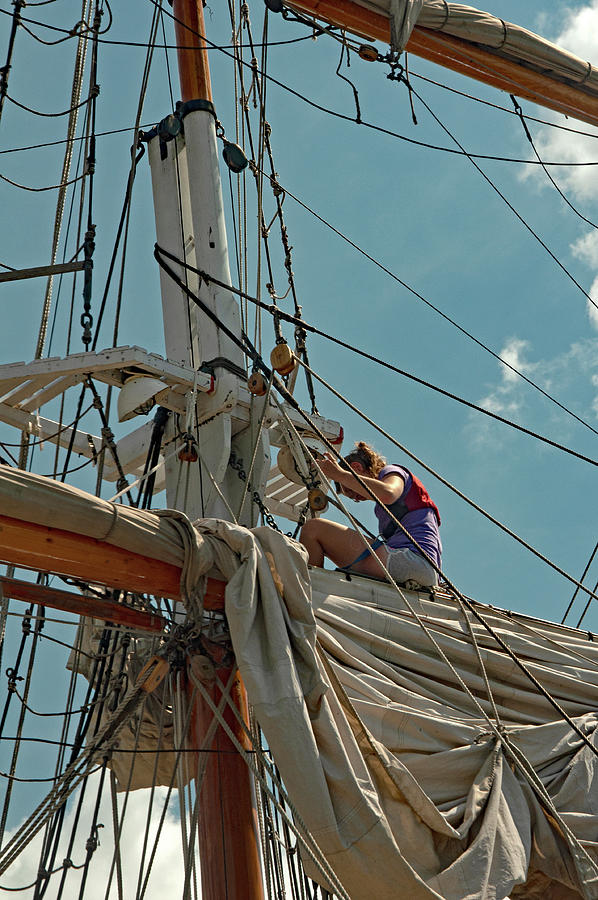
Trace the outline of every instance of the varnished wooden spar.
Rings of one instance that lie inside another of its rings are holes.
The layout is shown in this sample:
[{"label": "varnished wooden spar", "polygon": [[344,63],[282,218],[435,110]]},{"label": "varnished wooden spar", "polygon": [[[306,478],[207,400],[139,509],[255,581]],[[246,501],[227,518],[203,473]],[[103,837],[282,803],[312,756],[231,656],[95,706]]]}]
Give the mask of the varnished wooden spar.
[{"label": "varnished wooden spar", "polygon": [[0,577],[0,586],[4,597],[59,610],[99,619],[139,630],[157,633],[163,631],[166,621],[162,616],[118,603],[117,601],[85,596],[7,577]]},{"label": "varnished wooden spar", "polygon": [[[580,87],[567,84],[543,72],[537,72],[524,64],[500,56],[490,50],[449,35],[416,26],[405,49],[413,54],[486,84],[592,125],[598,125],[598,99]],[[360,36],[389,43],[390,37],[390,18],[349,0],[292,0],[289,5],[302,12],[309,13]]]},{"label": "varnished wooden spar", "polygon": [[195,99],[202,99],[212,101],[212,93],[208,57],[205,51],[206,43],[203,37],[205,30],[203,7],[202,3],[195,0],[173,0],[173,14],[175,18],[175,31],[178,50],[179,79],[181,87],[182,102]]},{"label": "varnished wooden spar", "polygon": [[[38,571],[69,576],[91,583],[138,593],[147,593],[180,600],[180,567],[120,548],[93,538],[59,529],[39,525],[0,515],[0,561]],[[127,608],[112,604],[104,609],[99,602],[44,588],[42,597],[39,586],[28,585],[29,594],[25,597],[26,589],[23,582],[18,594],[11,592],[15,584],[9,579],[0,579],[7,586],[6,595],[43,604],[58,609],[68,609],[81,615],[91,615],[125,625],[134,625],[131,616],[132,610]],[[209,577],[204,603],[207,610],[223,609],[225,583]],[[60,594],[69,606],[60,605]],[[145,620],[139,618],[136,623],[140,628]]]}]

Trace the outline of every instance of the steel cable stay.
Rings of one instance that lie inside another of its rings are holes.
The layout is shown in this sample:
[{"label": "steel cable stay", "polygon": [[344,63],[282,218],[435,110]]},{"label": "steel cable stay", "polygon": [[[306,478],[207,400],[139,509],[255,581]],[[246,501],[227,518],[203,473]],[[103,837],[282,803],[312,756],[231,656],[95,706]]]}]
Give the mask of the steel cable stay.
[{"label": "steel cable stay", "polygon": [[[313,376],[324,386],[340,400],[383,436],[445,486],[500,529],[551,568],[571,583],[575,585],[592,599],[598,600],[598,596],[590,590],[509,528],[468,497],[389,434],[356,406],[316,373],[312,371]],[[444,573],[421,551],[436,570],[450,585]],[[335,457],[340,458],[337,451],[335,449]],[[395,519],[395,523],[400,527],[400,522]],[[388,508],[386,511],[392,516]],[[413,541],[412,536],[407,536]],[[376,499],[372,493],[372,499]]]},{"label": "steel cable stay", "polygon": [[[158,726],[157,749],[154,760],[152,780],[145,824],[136,893],[136,900],[139,900],[146,855],[149,842],[149,834],[151,823],[152,810],[156,784],[159,758],[159,750],[163,737],[165,706],[164,702],[160,708],[160,714]],[[178,769],[178,765],[174,765],[169,790],[177,776]],[[172,677],[169,672],[169,685],[171,689],[171,704],[172,702]],[[135,759],[134,755],[131,761],[130,776],[131,778]],[[147,877],[149,877],[153,855],[148,866]],[[130,780],[127,791],[130,791]],[[165,802],[164,807],[168,806]]]},{"label": "steel cable stay", "polygon": [[[494,722],[488,715],[434,637],[431,630],[392,576],[385,565],[380,561],[381,568],[385,571],[386,577],[402,599],[410,613],[429,639],[439,656],[446,664],[460,685],[487,722],[497,740],[501,742],[516,765],[528,780],[540,798],[551,810],[561,820],[546,790],[528,760],[511,741],[506,730],[502,727],[490,683],[477,640],[468,613],[472,614],[490,634],[501,649],[508,654],[539,691],[582,740],[598,756],[598,750],[554,698],[540,683],[519,658],[477,611],[473,603],[454,586],[384,504],[381,505],[422,554],[443,578],[458,604],[466,623],[494,716]],[[354,518],[343,502],[341,497],[337,494],[340,506],[351,523],[361,536],[365,547],[369,549],[369,543],[360,531]],[[372,500],[376,498],[358,474],[357,479],[363,488],[371,494]],[[569,838],[575,845],[580,846],[572,832],[564,826]],[[321,647],[320,654],[329,673],[330,666]],[[286,415],[287,422],[301,442],[300,436]],[[590,865],[595,865],[582,848]],[[309,449],[304,445],[305,450],[309,453]],[[282,415],[284,410],[279,405]]]},{"label": "steel cable stay", "polygon": [[[68,142],[65,138],[60,140],[40,143],[16,148],[0,149],[0,155],[8,153],[16,153],[51,147],[59,146]],[[127,132],[136,131],[135,126],[128,126],[123,128],[97,132],[95,138],[114,135]],[[81,142],[86,140],[86,136],[82,135],[73,137],[73,143]],[[151,123],[147,123],[141,126],[141,129],[151,128]],[[5,268],[12,269],[10,266],[4,266]]]},{"label": "steel cable stay", "polygon": [[[589,597],[584,608],[580,617],[576,625],[576,628],[580,628],[584,618],[588,611],[591,603],[592,597]],[[597,581],[592,592],[596,593],[598,590],[598,581]]]},{"label": "steel cable stay", "polygon": [[[205,687],[190,669],[190,678],[196,689],[211,710],[215,718],[258,781],[294,833],[313,862],[343,900],[350,900],[338,878],[320,850],[309,830],[303,821],[298,811],[287,794],[272,764],[263,750],[253,744],[251,733],[235,705],[227,697],[229,710],[233,713],[237,723],[254,748],[254,755],[247,752],[214,702]],[[279,787],[292,814],[292,819],[278,800],[257,765],[253,756],[259,758],[271,781]],[[225,687],[220,681],[220,688],[224,693]]]},{"label": "steel cable stay", "polygon": [[[5,871],[26,845],[54,814],[63,810],[66,799],[86,777],[94,765],[94,761],[98,753],[102,751],[108,741],[114,741],[122,728],[137,709],[146,696],[144,685],[154,670],[148,666],[140,675],[132,691],[120,701],[114,712],[110,714],[105,724],[100,728],[98,718],[95,732],[85,749],[81,750],[78,746],[71,756],[71,761],[65,770],[61,773],[52,789],[15,833],[0,853],[0,872]],[[102,674],[97,681],[102,682]]]},{"label": "steel cable stay", "polygon": [[[53,860],[58,848],[58,841],[63,827],[65,807],[64,804],[57,809],[55,814],[51,815],[51,821],[48,821],[48,828],[42,850],[42,859],[47,859],[48,853]],[[86,860],[82,867],[84,869],[80,895],[83,893],[85,881],[89,867],[89,863],[97,845],[97,839],[95,835],[97,830],[92,823],[90,834],[87,843],[87,853]],[[95,394],[94,405],[98,408],[104,424],[102,431],[104,443],[112,447],[115,453],[116,449],[113,445],[111,432],[109,432],[108,421],[104,416],[101,406],[101,402],[99,396],[93,387],[93,385],[90,380],[87,384]],[[93,169],[94,159],[95,126],[93,120],[94,103],[92,106],[91,129],[91,146],[89,143],[89,132],[86,134],[85,139],[89,147],[89,152],[87,170]],[[39,875],[36,884],[36,898],[42,898],[49,884],[49,877],[42,878],[42,873],[49,868],[47,864],[42,862]],[[91,769],[85,776],[83,782],[83,787],[77,807],[76,818],[70,841],[72,848],[72,842],[75,836],[78,818],[79,818],[87,776],[96,770]],[[60,867],[57,869],[51,868],[51,873],[55,874],[62,869],[62,876],[60,880],[59,891],[58,897],[62,897],[65,882],[68,872],[67,867]],[[96,45],[94,43],[94,58],[92,68],[90,74],[90,93],[92,92],[95,84],[95,49]],[[85,238],[92,238],[90,227],[92,212],[92,194],[90,190],[89,212],[88,219],[88,233]],[[86,726],[83,732],[79,731],[81,738],[76,740],[71,752],[71,760],[73,755],[80,746],[82,737],[88,727]],[[62,474],[63,478],[67,473],[68,460],[72,447],[72,439],[67,452],[64,470]],[[87,295],[85,303],[86,307],[85,311],[89,314],[89,301],[91,296],[90,285],[86,295],[84,292],[84,300]],[[63,753],[66,748],[66,732],[63,732],[61,745]],[[94,820],[97,815],[97,811],[101,789],[101,783],[98,791],[96,803],[96,810],[94,814]],[[79,402],[79,414],[80,411],[86,385],[84,385]],[[61,769],[60,757],[56,769],[57,777]],[[95,29],[97,33],[98,28],[98,18],[96,14]],[[102,780],[105,773],[105,761],[102,766]],[[95,678],[92,675],[92,681],[88,688],[90,691]],[[115,460],[118,468],[120,469],[117,454]],[[80,415],[77,415],[74,425],[79,420]],[[121,469],[120,474],[122,479],[125,477]],[[89,325],[91,318],[90,316],[86,318]],[[94,665],[98,666],[98,661],[96,658]],[[69,721],[68,717],[65,717],[65,723]],[[70,860],[70,851],[66,858]],[[99,698],[95,702],[97,703],[101,702]],[[101,680],[101,676],[98,682],[98,687]],[[134,167],[135,162],[131,163]],[[101,665],[105,665],[104,661]]]},{"label": "steel cable stay", "polygon": [[[195,45],[168,44],[165,39],[163,43],[153,42],[141,42],[118,40],[100,37],[98,42],[112,45],[130,47],[152,48],[153,49],[192,50],[197,49]],[[21,15],[20,22],[36,25],[45,29],[66,35],[68,39],[81,36],[75,25],[71,30],[27,17]],[[266,46],[270,47],[291,45],[313,40],[312,34],[296,38],[255,44],[256,47]],[[208,50],[235,49],[236,44],[220,45],[213,44]],[[33,38],[42,43],[46,43],[29,29],[24,29]],[[0,9],[0,14],[13,15],[9,10]],[[30,7],[44,4],[36,4],[27,0],[26,5]],[[321,33],[328,33],[328,29],[321,29]],[[56,0],[46,0],[47,3],[56,2]],[[99,33],[106,34],[108,28]],[[82,36],[86,35],[85,31]]]},{"label": "steel cable stay", "polygon": [[[99,327],[104,311],[117,254],[119,243],[122,237],[121,261],[113,323],[112,346],[117,347],[122,303],[131,211],[132,192],[138,163],[143,153],[136,154],[132,148],[131,162],[124,201],[100,309],[100,320],[96,325],[96,329],[91,348],[95,349],[99,333]],[[135,135],[133,147],[137,147],[139,140],[141,118],[153,59],[153,49],[148,49],[145,58],[140,87],[135,122]],[[119,462],[115,444],[107,442],[120,474],[116,490],[120,490],[128,483]],[[104,453],[100,452],[96,482],[96,494],[100,495],[104,465]],[[156,35],[160,19],[160,7],[155,6],[150,29],[150,39]],[[107,390],[105,404],[106,410],[104,428],[108,430],[108,422],[110,415],[112,391],[111,385]],[[127,493],[130,504],[134,505],[132,495]],[[105,415],[100,408],[100,415]],[[112,439],[112,431],[108,435]]]},{"label": "steel cable stay", "polygon": [[[583,582],[598,551],[598,541],[592,551],[582,574],[579,580]],[[561,620],[561,624],[564,624],[580,589],[576,588]]]},{"label": "steel cable stay", "polygon": [[[544,786],[527,759],[512,742],[507,733],[492,721],[455,668],[408,599],[404,598],[407,606],[459,683],[478,709],[494,735],[498,745],[502,745],[514,764],[528,782],[544,806],[548,808],[562,829],[568,840],[584,858],[586,863],[594,873],[598,873],[596,865],[587,852],[564,821],[556,809]],[[318,848],[290,799],[285,797],[292,812],[294,823],[292,827],[303,846],[322,872],[320,860],[313,857],[312,847],[319,853]],[[341,685],[318,641],[318,649],[321,661],[344,706],[349,708],[355,719],[360,722],[359,717]],[[255,761],[243,752],[243,748],[222,715],[218,715],[219,722],[250,768],[256,770]],[[206,701],[216,715],[215,705],[204,688],[191,671],[191,679]],[[237,710],[233,710],[236,719],[251,740],[250,733]],[[596,752],[598,752],[573,723],[573,727]],[[274,779],[271,766],[266,759],[267,768],[271,778]],[[390,575],[388,575],[396,590],[400,590]],[[327,862],[323,874],[329,878]],[[480,654],[479,661],[483,669],[483,663]],[[268,795],[273,796],[268,786]],[[339,890],[333,880],[331,883]]]},{"label": "steel cable stay", "polygon": [[[533,166],[572,167],[570,168],[598,166],[598,160],[582,161],[546,161],[542,163],[536,160],[525,158],[495,156],[490,154],[477,154],[422,142],[373,124],[361,119],[360,124],[367,128],[428,149],[440,151],[453,155],[466,156],[473,159],[513,163],[523,165]],[[307,97],[292,89],[284,83],[265,73],[259,72],[266,78],[310,105],[329,115],[354,123],[355,119],[315,103]],[[146,47],[153,49],[188,49],[182,46],[143,42],[138,44],[127,42],[106,41],[99,38],[99,43],[123,43],[127,45]],[[597,137],[592,134],[535,118],[527,115],[525,118],[545,125],[563,129],[574,133],[590,137]],[[57,141],[26,147],[0,150],[0,154],[51,146],[61,143]],[[235,49],[235,45],[218,45],[211,42],[207,49],[211,49],[225,51],[229,49]],[[509,113],[513,111],[474,97],[470,98]],[[133,129],[119,129],[114,131],[102,132],[97,136],[103,136]],[[463,93],[443,85],[438,85],[457,94]],[[198,36],[203,37],[186,25],[185,28]],[[178,21],[172,14],[164,10],[174,21]],[[421,76],[414,75],[425,81],[431,81]],[[0,9],[0,13],[11,14],[7,11]],[[311,35],[300,40],[311,40]],[[248,66],[247,62],[241,61],[241,65]],[[256,48],[263,45],[255,44]],[[234,54],[227,54],[232,58]]]},{"label": "steel cable stay", "polygon": [[583,221],[594,229],[598,229],[598,225],[582,214],[573,204],[568,198],[556,182],[548,170],[548,166],[541,158],[530,132],[521,106],[514,96],[510,94],[515,110],[515,112],[521,123],[525,135],[534,153],[546,176],[556,191],[572,211],[576,215]]},{"label": "steel cable stay", "polygon": [[[426,82],[460,96],[511,115],[516,114],[513,110],[467,93],[411,71],[410,76]],[[524,119],[553,128],[597,139],[598,135],[525,114]],[[312,29],[312,33],[302,37],[280,41],[270,41],[265,44],[255,43],[255,47],[267,46],[272,47],[299,43],[314,39],[313,23],[306,20],[304,24],[309,24]],[[115,45],[142,47],[151,46],[146,42],[121,41],[99,38],[99,42]],[[68,30],[21,16],[21,21],[33,24],[72,36]],[[189,45],[167,44],[165,40],[163,44],[153,44],[156,49],[192,50],[195,46]],[[325,35],[341,40],[329,27],[317,26],[317,36]],[[237,44],[223,45],[212,43],[206,50],[237,50]],[[543,163],[547,165],[578,166],[598,165],[598,161],[589,163],[579,162]],[[27,2],[27,6],[36,6],[54,2],[56,0],[44,0],[40,3]],[[512,160],[524,164],[534,163],[530,160]],[[187,25],[187,30],[196,35],[201,36]],[[0,9],[0,13],[11,15],[10,11]],[[38,39],[30,30],[26,29],[31,36]]]},{"label": "steel cable stay", "polygon": [[[226,285],[202,270],[198,270],[158,246],[158,252],[178,263],[189,268],[206,281],[211,281],[250,302],[259,306],[282,320],[289,322],[338,345],[391,371],[497,421],[592,465],[598,466],[598,461],[584,455],[506,418],[412,374],[355,346],[318,328],[302,319],[298,319],[290,314],[282,311],[275,305],[266,304],[254,297],[230,285]],[[564,406],[560,408],[577,419],[576,415]],[[545,392],[533,382],[528,382],[543,394]],[[497,357],[498,361],[512,369],[509,363]],[[597,434],[594,429],[583,420],[578,420]],[[527,381],[529,380],[516,369],[512,370]],[[551,396],[545,395],[560,407],[560,403]]]},{"label": "steel cable stay", "polygon": [[[85,700],[86,706],[93,693],[93,709],[96,705],[95,701],[99,701],[93,734],[97,733],[106,698],[108,692],[112,693],[111,678],[121,635],[106,626],[102,631],[99,648],[108,651],[111,643],[113,652],[102,653],[94,661],[90,679],[87,686]],[[65,823],[66,803],[62,803],[56,810],[55,814],[48,819],[41,849],[38,879],[33,900],[41,900],[50,884],[50,879],[46,875],[47,871],[53,869]],[[87,787],[91,769],[84,777],[67,846],[67,858],[71,858]],[[75,745],[70,754],[71,762],[87,737],[92,721],[92,712],[80,715],[75,737]],[[67,757],[65,747],[60,747],[55,770],[55,782],[60,777]],[[65,868],[62,872],[56,900],[61,898],[69,869]],[[76,671],[72,671],[69,689],[69,696],[72,702],[74,698]],[[61,737],[67,738],[71,724],[70,719],[65,715]],[[99,769],[106,767],[104,759]],[[95,847],[88,846],[88,850],[95,851]],[[125,636],[123,644],[129,639]]]},{"label": "steel cable stay", "polygon": [[[422,75],[414,72],[410,70],[410,77],[417,79],[442,89],[478,103],[508,114],[512,116],[518,114],[514,110],[475,96]],[[591,138],[598,139],[598,134],[588,132],[558,123],[545,120],[526,114],[522,113],[523,119],[527,122],[533,122],[553,128],[557,130],[561,130]]]},{"label": "steel cable stay", "polygon": [[12,66],[12,60],[18,28],[22,25],[20,13],[26,4],[26,0],[14,0],[13,4],[14,8],[12,12],[2,10],[5,14],[10,16],[12,20],[11,25],[11,30],[8,42],[6,61],[4,65],[0,69],[0,118],[1,120],[4,103],[7,95],[9,73]]}]

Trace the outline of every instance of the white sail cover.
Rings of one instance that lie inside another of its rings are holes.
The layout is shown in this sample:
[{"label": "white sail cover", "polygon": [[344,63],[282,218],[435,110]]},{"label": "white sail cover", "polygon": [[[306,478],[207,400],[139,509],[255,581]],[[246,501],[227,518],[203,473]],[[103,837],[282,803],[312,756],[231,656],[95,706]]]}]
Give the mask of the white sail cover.
[{"label": "white sail cover", "polygon": [[420,14],[424,0],[390,0],[389,11],[391,26],[391,48],[395,51],[399,53],[403,51],[408,41],[414,27]]},{"label": "white sail cover", "polygon": [[[308,568],[303,547],[268,528],[249,530],[217,520],[201,520],[192,549],[194,578],[216,567],[227,580],[226,612],[236,657],[250,699],[295,808],[351,898],[477,900],[523,897],[559,900],[577,897],[598,898],[598,758],[481,625],[472,623],[495,705],[493,710],[464,614],[449,596],[397,592],[388,584]],[[182,539],[166,518],[121,507],[116,515],[108,503],[53,481],[0,467],[0,501],[5,515],[89,534],[112,541],[117,533],[121,546],[181,564],[185,555]],[[485,618],[598,750],[598,644],[586,633],[478,606]],[[279,595],[266,553],[272,554],[285,591]],[[312,876],[326,885],[321,873],[305,855],[304,864]],[[462,678],[483,711],[459,685]]]},{"label": "white sail cover", "polygon": [[[557,78],[583,86],[591,93],[598,94],[598,70],[595,66],[524,28],[506,21],[494,15],[463,4],[448,3],[443,0],[425,0],[416,24],[433,31],[439,31],[491,49],[499,55],[521,61],[540,71],[544,71]],[[387,6],[386,0],[368,6],[378,6],[382,9]]]}]

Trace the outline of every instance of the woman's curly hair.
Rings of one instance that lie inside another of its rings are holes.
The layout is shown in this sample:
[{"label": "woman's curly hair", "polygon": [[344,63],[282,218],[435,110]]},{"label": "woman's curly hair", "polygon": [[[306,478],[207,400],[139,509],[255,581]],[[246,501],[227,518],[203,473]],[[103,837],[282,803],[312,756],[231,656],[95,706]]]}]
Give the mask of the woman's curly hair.
[{"label": "woman's curly hair", "polygon": [[386,464],[386,460],[371,447],[366,443],[362,441],[355,443],[355,448],[348,454],[344,458],[346,463],[359,462],[364,466],[365,474],[371,477],[376,477]]}]

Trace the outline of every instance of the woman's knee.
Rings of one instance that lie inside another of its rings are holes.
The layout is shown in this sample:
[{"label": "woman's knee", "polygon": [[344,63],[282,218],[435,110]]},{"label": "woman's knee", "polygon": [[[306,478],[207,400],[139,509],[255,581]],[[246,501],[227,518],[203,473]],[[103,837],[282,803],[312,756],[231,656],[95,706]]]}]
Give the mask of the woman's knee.
[{"label": "woman's knee", "polygon": [[321,525],[322,520],[314,518],[306,521],[302,527],[300,532],[299,539],[302,543],[306,539],[317,539],[322,530]]}]

